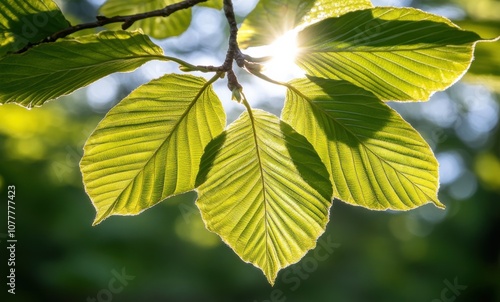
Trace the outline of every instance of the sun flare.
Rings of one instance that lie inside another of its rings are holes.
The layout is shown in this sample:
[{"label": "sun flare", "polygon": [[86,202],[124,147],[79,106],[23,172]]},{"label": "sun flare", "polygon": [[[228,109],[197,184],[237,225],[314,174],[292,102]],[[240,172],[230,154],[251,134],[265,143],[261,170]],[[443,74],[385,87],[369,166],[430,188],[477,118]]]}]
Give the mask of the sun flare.
[{"label": "sun flare", "polygon": [[270,57],[271,59],[265,63],[263,73],[273,79],[281,81],[287,81],[293,78],[302,76],[304,73],[295,63],[295,59],[299,52],[299,48],[297,42],[297,30],[291,30],[275,40],[272,44],[260,47],[256,47],[252,49],[252,55]]}]

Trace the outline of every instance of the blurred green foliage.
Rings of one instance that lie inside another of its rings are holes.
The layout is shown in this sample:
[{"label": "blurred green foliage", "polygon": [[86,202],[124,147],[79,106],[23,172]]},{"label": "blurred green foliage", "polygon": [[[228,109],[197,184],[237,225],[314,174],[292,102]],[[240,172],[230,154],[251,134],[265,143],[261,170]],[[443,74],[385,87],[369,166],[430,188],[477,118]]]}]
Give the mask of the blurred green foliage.
[{"label": "blurred green foliage", "polygon": [[[338,244],[325,259],[312,251],[300,262],[280,272],[275,286],[271,288],[259,270],[243,262],[215,235],[206,231],[194,203],[195,192],[167,200],[135,217],[112,217],[96,227],[91,226],[95,212],[82,186],[78,163],[81,157],[83,143],[108,108],[141,82],[139,72],[119,78],[110,102],[96,105],[91,99],[111,88],[102,84],[96,94],[83,91],[30,111],[14,105],[0,106],[0,195],[1,202],[0,233],[6,233],[6,208],[7,186],[16,185],[16,233],[18,241],[16,251],[16,296],[7,295],[4,281],[0,295],[2,301],[100,301],[170,301],[174,302],[277,301],[324,302],[339,301],[442,301],[442,292],[451,301],[500,301],[500,133],[498,123],[500,94],[493,88],[500,86],[496,77],[485,74],[479,85],[461,81],[445,93],[438,93],[428,103],[395,105],[396,109],[417,128],[431,145],[441,163],[442,184],[439,198],[448,207],[444,212],[429,205],[410,212],[374,212],[335,201],[327,231],[320,239]],[[463,9],[464,18],[482,26],[479,16],[491,16],[488,6],[481,11],[464,1],[411,1],[411,5],[429,10],[443,8]],[[61,1],[63,11],[72,13],[81,20],[87,20],[97,9],[95,1]],[[202,53],[224,53],[224,42],[214,47],[201,41],[189,47]],[[123,270],[134,279],[114,284],[119,289],[108,298],[110,281]],[[481,58],[485,63],[498,61],[498,42],[490,45],[497,51]],[[7,251],[2,247],[0,254],[2,272],[7,272]],[[447,288],[454,282],[467,287],[456,294]],[[485,18],[484,22],[499,22],[498,18]],[[499,1],[490,0],[490,5],[498,5]],[[89,15],[78,16],[80,9]],[[5,235],[0,234],[3,247]],[[494,67],[489,73],[499,73]],[[478,62],[483,53],[478,51]]]}]

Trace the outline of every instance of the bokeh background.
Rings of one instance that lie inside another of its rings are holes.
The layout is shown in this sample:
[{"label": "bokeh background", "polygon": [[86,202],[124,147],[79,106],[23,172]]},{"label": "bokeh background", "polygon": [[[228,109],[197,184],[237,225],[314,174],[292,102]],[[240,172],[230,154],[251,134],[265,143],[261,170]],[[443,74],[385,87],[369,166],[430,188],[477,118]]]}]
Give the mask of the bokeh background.
[{"label": "bokeh background", "polygon": [[[7,274],[7,251],[5,247],[7,186],[16,185],[17,258],[16,263],[16,296],[6,295],[6,279],[3,275],[0,296],[2,301],[162,301],[176,302],[277,301],[323,302],[342,301],[500,301],[500,129],[499,125],[500,91],[500,42],[478,45],[476,60],[467,76],[445,92],[436,93],[428,103],[392,104],[422,134],[432,147],[440,163],[441,185],[438,198],[448,207],[442,211],[430,205],[408,212],[374,212],[334,201],[327,230],[320,240],[324,244],[320,253],[311,252],[300,262],[280,272],[275,286],[271,287],[259,270],[244,262],[215,235],[206,231],[194,202],[197,194],[191,193],[166,200],[138,216],[128,217],[112,217],[95,227],[91,226],[95,211],[84,191],[78,166],[85,140],[107,111],[137,86],[165,73],[178,71],[176,64],[152,62],[132,73],[109,76],[71,95],[29,111],[14,105],[0,106],[0,230],[2,275]],[[226,49],[226,26],[222,13],[211,9],[199,8],[188,31],[181,36],[158,42],[167,53],[197,64],[218,64],[223,61]],[[465,27],[477,30],[485,37],[500,36],[500,0],[372,1],[377,5],[413,6],[449,17]],[[252,105],[279,113],[284,90],[250,78],[242,73],[240,77]],[[92,20],[103,0],[59,0],[59,5],[74,23]],[[230,120],[235,119],[243,109],[231,101],[222,81],[215,86],[227,109]],[[256,1],[234,0],[240,21],[252,8]],[[124,281],[110,284],[119,272],[130,276]]]}]

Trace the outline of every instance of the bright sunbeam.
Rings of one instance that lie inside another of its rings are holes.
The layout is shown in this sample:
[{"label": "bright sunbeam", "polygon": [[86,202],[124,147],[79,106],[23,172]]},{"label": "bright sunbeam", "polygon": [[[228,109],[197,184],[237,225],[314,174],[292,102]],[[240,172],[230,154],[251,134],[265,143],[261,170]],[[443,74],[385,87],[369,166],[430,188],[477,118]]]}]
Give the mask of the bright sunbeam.
[{"label": "bright sunbeam", "polygon": [[265,46],[252,48],[249,52],[250,55],[256,57],[271,57],[271,59],[265,63],[263,73],[273,79],[280,81],[287,81],[291,79],[303,76],[304,72],[294,63],[295,59],[299,52],[299,49],[297,43],[297,30],[292,30],[275,40],[272,44]]}]

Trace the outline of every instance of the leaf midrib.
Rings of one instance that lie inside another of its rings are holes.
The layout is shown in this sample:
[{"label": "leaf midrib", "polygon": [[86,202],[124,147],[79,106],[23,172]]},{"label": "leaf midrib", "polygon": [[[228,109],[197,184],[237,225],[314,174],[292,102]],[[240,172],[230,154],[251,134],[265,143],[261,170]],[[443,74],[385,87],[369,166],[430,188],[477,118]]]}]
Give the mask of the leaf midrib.
[{"label": "leaf midrib", "polygon": [[267,208],[268,206],[267,201],[267,197],[265,181],[264,168],[262,162],[262,157],[260,153],[260,149],[257,134],[257,130],[255,124],[256,123],[255,118],[250,107],[248,107],[247,110],[251,124],[253,132],[254,142],[256,149],[256,154],[258,161],[259,167],[259,171],[261,176],[261,180],[264,203],[264,217],[265,239],[265,245],[266,265],[268,270],[270,261],[268,245],[269,236],[268,231],[269,226],[268,225],[268,212]]},{"label": "leaf midrib", "polygon": [[[329,53],[388,53],[407,52],[411,52],[423,50],[436,49],[445,47],[449,47],[451,45],[435,45],[426,47],[412,48],[406,48],[390,49],[398,46],[397,45],[391,46],[378,47],[370,46],[358,45],[356,46],[352,46],[342,49],[335,49],[323,50],[319,49],[308,52],[304,52],[304,54],[299,54],[298,57],[303,58],[309,55]],[[365,47],[377,48],[373,50],[352,50],[352,48],[360,48]],[[469,43],[466,44],[458,45],[454,45],[452,46],[465,47],[471,47],[475,43],[470,43],[472,45],[468,45]],[[303,48],[303,50],[307,50],[307,48]]]},{"label": "leaf midrib", "polygon": [[[371,153],[376,157],[382,162],[393,169],[396,173],[401,175],[412,184],[414,183],[409,179],[405,173],[401,172],[395,168],[394,168],[392,164],[388,162],[373,151],[360,140],[350,129],[345,127],[341,122],[337,121],[337,119],[331,116],[328,112],[318,105],[316,104],[309,98],[303,94],[294,87],[292,85],[288,85],[288,87],[301,97],[308,101],[311,105],[313,107],[330,118],[335,123],[342,127],[345,131],[351,135],[356,138],[360,145],[362,145],[365,149]],[[415,185],[418,189],[418,190],[424,194],[431,202],[434,199],[431,197],[421,189],[419,185]]]},{"label": "leaf midrib", "polygon": [[[30,76],[25,77],[24,79],[30,79],[42,77],[50,75],[59,74],[71,71],[76,71],[85,70],[90,68],[101,67],[107,67],[107,65],[116,63],[117,62],[125,62],[142,59],[148,58],[156,58],[160,60],[168,60],[162,55],[143,55],[141,56],[136,56],[128,58],[118,58],[88,65],[77,67],[65,69],[60,69],[52,72],[48,71],[44,73],[40,73]],[[16,64],[9,64],[12,66],[19,66]]]},{"label": "leaf midrib", "polygon": [[118,201],[122,196],[123,192],[125,192],[130,185],[136,180],[138,176],[144,169],[147,164],[156,156],[159,151],[172,136],[176,131],[176,130],[186,117],[205,91],[212,83],[213,78],[211,81],[205,83],[200,90],[193,100],[189,105],[185,112],[182,114],[178,121],[172,129],[172,130],[169,134],[164,140],[152,154],[151,156],[140,169],[137,169],[137,173],[121,191],[120,193],[113,202],[113,205],[104,213],[104,217],[108,216],[109,213],[113,212],[115,208],[118,203]]}]

